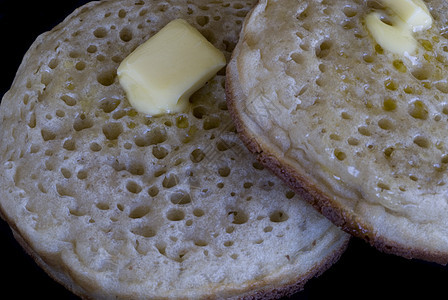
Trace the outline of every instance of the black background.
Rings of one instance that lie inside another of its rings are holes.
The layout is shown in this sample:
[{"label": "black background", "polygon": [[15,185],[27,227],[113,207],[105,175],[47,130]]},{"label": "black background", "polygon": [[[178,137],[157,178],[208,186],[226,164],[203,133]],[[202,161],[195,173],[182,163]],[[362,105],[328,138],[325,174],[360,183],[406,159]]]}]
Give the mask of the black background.
[{"label": "black background", "polygon": [[[333,298],[356,299],[368,297],[385,298],[413,299],[424,295],[425,299],[447,299],[448,275],[448,267],[416,260],[409,260],[394,256],[381,253],[371,247],[364,242],[353,238],[348,249],[339,261],[320,277],[310,280],[303,291],[293,296],[294,299],[321,299],[329,297]],[[0,0],[0,98],[8,90],[11,85],[18,67],[24,54],[39,33],[49,30],[60,22],[76,8],[87,2],[62,0],[58,1],[10,1]],[[6,223],[0,219],[0,282],[2,295],[12,295],[17,299],[27,298],[64,299],[79,299],[47,276],[21,248],[14,239]]]}]

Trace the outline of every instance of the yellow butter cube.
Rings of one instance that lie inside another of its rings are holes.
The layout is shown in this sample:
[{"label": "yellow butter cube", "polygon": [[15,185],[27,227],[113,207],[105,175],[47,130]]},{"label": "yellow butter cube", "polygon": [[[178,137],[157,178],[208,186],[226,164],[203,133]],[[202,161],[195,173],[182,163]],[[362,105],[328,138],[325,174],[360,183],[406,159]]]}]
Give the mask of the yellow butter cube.
[{"label": "yellow butter cube", "polygon": [[432,18],[430,13],[427,7],[423,1],[419,0],[383,0],[383,2],[386,6],[390,8],[405,22],[409,25],[414,32],[425,30],[430,28],[432,24]]},{"label": "yellow butter cube", "polygon": [[367,28],[376,42],[383,48],[391,52],[402,55],[411,55],[417,50],[417,42],[412,33],[429,29],[432,25],[432,18],[428,9],[422,0],[382,0],[382,3],[392,11],[392,26],[382,21],[382,17],[379,13],[375,12],[369,14],[365,17],[365,21]]},{"label": "yellow butter cube", "polygon": [[374,39],[383,49],[399,54],[404,55],[405,53],[410,54],[414,52],[417,47],[417,42],[412,35],[412,31],[409,31],[405,23],[400,20],[396,19],[394,26],[389,25],[383,22],[379,14],[377,13],[371,13],[366,16],[365,21],[367,27]]},{"label": "yellow butter cube", "polygon": [[209,42],[193,27],[184,20],[178,19],[169,23],[160,31],[132,52],[120,65],[117,72],[120,83],[124,89],[130,103],[137,111],[151,115],[158,115],[166,113],[173,113],[185,111],[188,106],[189,97],[215,75],[226,63],[224,55]]}]

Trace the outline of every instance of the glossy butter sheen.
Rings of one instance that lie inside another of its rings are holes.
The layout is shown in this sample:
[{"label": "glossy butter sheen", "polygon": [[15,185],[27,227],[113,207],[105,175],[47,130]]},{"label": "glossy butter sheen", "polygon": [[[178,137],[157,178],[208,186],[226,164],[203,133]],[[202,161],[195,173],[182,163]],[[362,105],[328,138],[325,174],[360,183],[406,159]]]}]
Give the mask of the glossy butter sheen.
[{"label": "glossy butter sheen", "polygon": [[171,22],[155,35],[130,54],[120,65],[117,72],[121,86],[125,89],[130,104],[139,112],[151,115],[158,115],[166,113],[175,113],[185,111],[188,105],[189,97],[215,75],[226,64],[224,55],[209,42],[193,27],[184,20],[178,19]]},{"label": "glossy butter sheen", "polygon": [[381,20],[385,17],[377,12],[370,13],[365,18],[366,25],[373,38],[380,46],[386,50],[400,55],[413,54],[417,48],[417,42],[412,33],[429,29],[432,24],[432,18],[426,5],[420,0],[383,0],[382,3],[391,10],[391,17],[392,25],[387,24]]}]

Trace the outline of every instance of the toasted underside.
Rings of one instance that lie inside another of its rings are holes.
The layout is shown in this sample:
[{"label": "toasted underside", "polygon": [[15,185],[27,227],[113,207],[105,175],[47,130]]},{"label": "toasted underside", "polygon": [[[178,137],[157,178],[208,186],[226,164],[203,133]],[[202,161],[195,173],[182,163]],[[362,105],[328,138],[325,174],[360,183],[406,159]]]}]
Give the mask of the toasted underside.
[{"label": "toasted underside", "polygon": [[349,236],[323,217],[259,163],[238,139],[225,102],[225,75],[222,71],[190,98],[190,109],[184,113],[152,117],[140,114],[131,107],[116,77],[116,70],[120,62],[134,49],[173,19],[183,18],[192,24],[229,58],[238,38],[243,18],[255,1],[235,2],[207,1],[133,1],[94,1],[78,9],[53,30],[38,37],[25,56],[11,88],[3,97],[0,109],[0,213],[11,227],[16,239],[46,272],[76,294],[84,298],[193,298],[276,298],[299,291],[308,279],[321,273],[337,260],[347,246]]},{"label": "toasted underside", "polygon": [[433,1],[428,4],[435,21],[432,28],[416,37],[420,44],[418,51],[412,59],[389,53],[375,44],[363,25],[363,17],[374,10],[389,13],[376,3],[368,1],[344,1],[328,2],[283,0],[279,1],[261,1],[246,19],[240,38],[227,69],[227,84],[226,89],[228,106],[242,140],[264,165],[269,167],[293,189],[342,229],[365,240],[384,252],[446,264],[448,260],[448,241],[446,171],[448,161],[446,153],[447,90],[443,87],[448,84],[445,78],[447,57],[444,46],[448,41],[439,32],[446,19],[444,13],[447,9],[445,1]]}]

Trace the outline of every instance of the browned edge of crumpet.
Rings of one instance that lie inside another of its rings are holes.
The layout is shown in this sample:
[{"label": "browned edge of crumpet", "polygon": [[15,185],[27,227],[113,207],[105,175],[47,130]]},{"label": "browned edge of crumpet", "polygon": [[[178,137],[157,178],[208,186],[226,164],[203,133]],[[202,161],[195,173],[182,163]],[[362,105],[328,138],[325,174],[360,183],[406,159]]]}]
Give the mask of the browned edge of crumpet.
[{"label": "browned edge of crumpet", "polygon": [[4,220],[9,226],[14,238],[28,256],[30,256],[37,265],[40,268],[52,279],[56,282],[60,284],[72,293],[84,299],[89,300],[93,298],[87,296],[86,292],[69,276],[62,276],[47,264],[44,257],[36,253],[34,249],[30,246],[28,241],[21,234],[14,222],[5,216],[0,207],[0,218]]},{"label": "browned edge of crumpet", "polygon": [[[318,265],[317,265],[307,273],[285,285],[276,287],[274,289],[260,290],[255,293],[250,292],[235,299],[247,300],[270,299],[278,299],[284,297],[289,297],[298,292],[304,289],[305,284],[311,279],[321,275],[340,259],[341,255],[345,252],[349,242],[348,238],[345,243],[338,250],[333,252],[333,255],[328,257]],[[6,221],[10,226],[14,237],[19,244],[25,251],[35,261],[38,266],[48,274],[51,278],[82,299],[89,300],[93,299],[70,277],[65,276],[66,278],[62,279],[60,275],[56,272],[45,262],[44,258],[40,257],[28,244],[28,243],[20,234],[12,222],[8,222],[4,215],[0,213],[0,217]],[[214,299],[216,296],[211,295],[206,299]]]},{"label": "browned edge of crumpet", "polygon": [[[319,276],[322,274],[338,261],[347,248],[350,239],[347,239],[338,250],[333,252],[331,256],[326,257],[320,264],[315,266],[307,273],[282,286],[278,286],[274,288],[267,288],[263,290],[254,291],[250,291],[244,295],[234,298],[237,299],[245,300],[268,299],[278,299],[284,297],[289,297],[298,292],[304,289],[305,284],[311,279]],[[45,260],[46,258],[41,255],[37,254],[29,244],[29,242],[23,237],[15,224],[15,222],[5,216],[0,207],[0,218],[2,219],[8,224],[15,239],[22,248],[48,276],[74,294],[82,299],[89,300],[93,299],[88,294],[70,275],[69,270],[67,275],[55,271]],[[209,299],[213,299],[217,298],[216,295],[211,295],[206,298]]]},{"label": "browned edge of crumpet", "polygon": [[[256,292],[250,291],[246,294],[234,298],[237,299],[245,300],[266,299],[278,299],[282,297],[288,297],[304,289],[305,284],[311,279],[319,276],[322,274],[338,261],[347,248],[350,239],[347,239],[337,251],[333,251],[331,255],[327,257],[305,274],[282,286],[278,286],[274,288],[267,288],[264,290],[259,290]],[[68,290],[82,299],[88,300],[92,299],[84,289],[70,276],[70,272],[66,274],[59,273],[49,266],[44,257],[36,253],[25,238],[20,233],[14,222],[4,215],[0,208],[0,218],[4,220],[9,226],[15,239],[22,248],[47,275]],[[216,298],[216,295],[211,295],[206,299],[212,299]]]},{"label": "browned edge of crumpet", "polygon": [[319,277],[321,275],[340,259],[341,256],[345,251],[348,245],[350,239],[347,239],[338,251],[334,251],[332,256],[326,257],[326,259],[321,261],[321,264],[317,265],[307,273],[303,275],[296,279],[294,283],[287,284],[281,287],[277,287],[274,289],[267,291],[259,291],[258,293],[240,298],[245,300],[266,299],[278,299],[282,297],[289,297],[298,292],[304,289],[305,284],[311,279],[315,277]]},{"label": "browned edge of crumpet", "polygon": [[[239,81],[238,67],[236,61],[239,51],[238,44],[232,54],[232,58],[227,67],[226,74],[226,95],[227,105],[240,138],[249,150],[256,155],[258,161],[268,168],[279,177],[291,188],[337,226],[352,235],[363,239],[379,250],[385,253],[397,255],[410,259],[414,258],[438,263],[444,265],[448,264],[448,254],[437,251],[429,251],[425,249],[407,247],[376,234],[374,230],[353,214],[348,210],[332,199],[332,196],[327,194],[320,190],[318,186],[314,185],[309,178],[299,173],[291,166],[286,162],[275,156],[275,153],[269,151],[269,147],[263,144],[245,125],[240,111],[238,110],[236,102],[244,102],[246,98],[242,91]],[[244,31],[240,37],[240,43],[244,38]]]},{"label": "browned edge of crumpet", "polygon": [[332,255],[329,256],[322,260],[320,264],[314,266],[311,270],[292,281],[282,286],[279,286],[272,289],[261,290],[253,294],[249,294],[238,297],[236,299],[246,300],[271,299],[278,299],[284,297],[290,297],[294,294],[304,289],[305,284],[311,279],[315,277],[319,277],[321,275],[340,259],[341,255],[344,253],[347,248],[350,239],[346,239],[346,240],[337,251],[333,251]]},{"label": "browned edge of crumpet", "polygon": [[[346,240],[337,251],[333,251],[331,255],[322,260],[320,264],[316,265],[305,274],[297,278],[282,286],[278,286],[274,288],[268,287],[263,290],[259,290],[255,292],[250,290],[244,295],[234,297],[234,299],[248,300],[265,299],[278,299],[282,297],[289,297],[298,292],[304,289],[305,284],[311,279],[321,275],[340,259],[341,255],[346,251],[350,239],[346,239]],[[59,273],[46,262],[44,257],[36,253],[25,238],[20,233],[14,222],[5,216],[0,207],[0,218],[4,220],[10,227],[12,233],[15,239],[22,248],[46,274],[56,282],[62,285],[68,290],[82,299],[88,300],[92,299],[80,284],[79,284],[70,276],[70,272],[67,274]],[[206,299],[213,299],[217,298],[216,295],[209,295]]]}]

